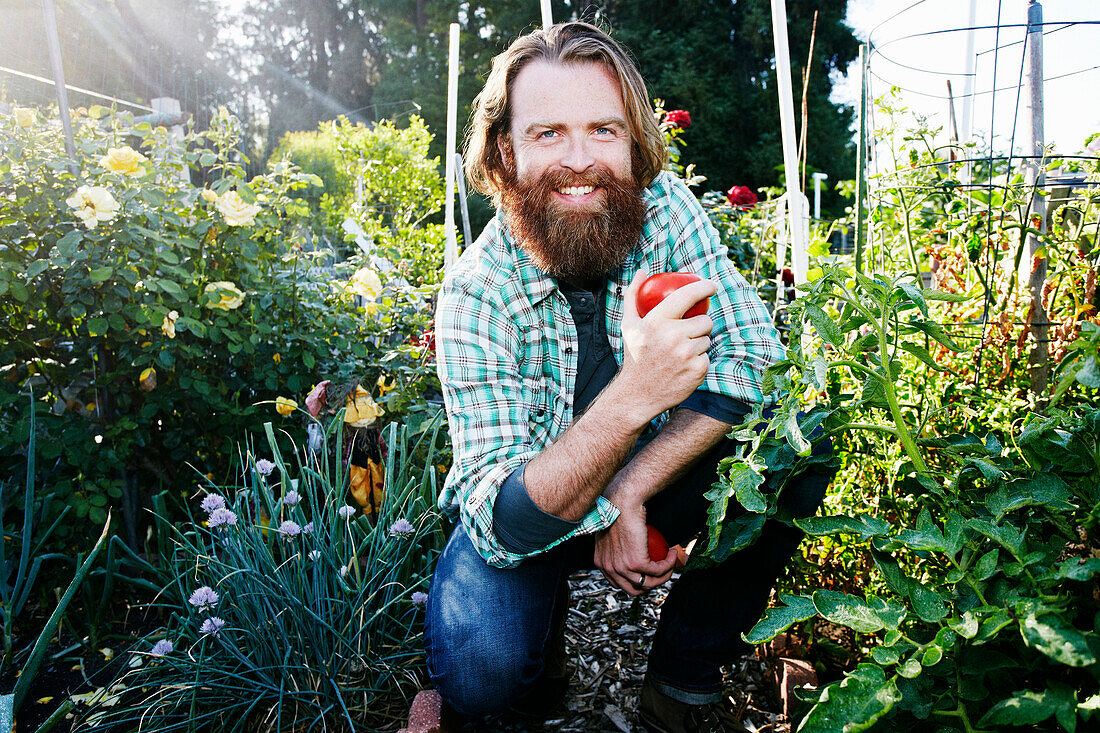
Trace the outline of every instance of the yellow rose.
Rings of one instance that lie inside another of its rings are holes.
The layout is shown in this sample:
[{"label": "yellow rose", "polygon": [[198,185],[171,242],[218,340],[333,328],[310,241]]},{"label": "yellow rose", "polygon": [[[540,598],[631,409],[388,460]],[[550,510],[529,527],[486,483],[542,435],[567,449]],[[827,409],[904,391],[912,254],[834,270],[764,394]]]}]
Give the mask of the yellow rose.
[{"label": "yellow rose", "polygon": [[286,398],[280,396],[276,398],[275,404],[276,406],[276,411],[282,416],[288,416],[296,410],[298,406],[296,401]]},{"label": "yellow rose", "polygon": [[178,318],[178,311],[172,310],[165,316],[161,326],[162,333],[170,338],[175,338],[176,334],[175,327],[175,323]]},{"label": "yellow rose", "polygon": [[108,153],[100,159],[99,163],[112,172],[133,176],[141,175],[144,171],[142,164],[147,162],[147,158],[128,146],[120,148],[109,148]]},{"label": "yellow rose", "polygon": [[15,124],[20,127],[31,127],[36,122],[36,114],[33,109],[27,108],[16,107],[12,109],[11,114],[15,121]]},{"label": "yellow rose", "polygon": [[346,405],[344,421],[352,427],[361,428],[366,427],[374,423],[376,419],[384,414],[383,409],[370,397],[370,393],[358,385],[355,392],[349,396]]},{"label": "yellow rose", "polygon": [[372,299],[381,294],[382,290],[382,283],[378,273],[369,268],[360,268],[353,274],[348,286],[348,291],[365,298]]},{"label": "yellow rose", "polygon": [[206,303],[206,306],[213,309],[220,309],[226,311],[238,308],[243,302],[245,294],[236,287],[234,283],[225,281],[211,282],[204,289],[204,296],[210,294],[215,293],[219,295],[219,300]]},{"label": "yellow rose", "polygon": [[208,203],[213,203],[218,200],[218,196],[212,190],[203,188],[200,194],[201,198]]},{"label": "yellow rose", "polygon": [[66,204],[71,207],[89,230],[94,228],[98,223],[109,221],[117,215],[119,210],[119,205],[108,191],[104,187],[81,185],[74,195],[66,200]]},{"label": "yellow rose", "polygon": [[155,371],[152,367],[144,369],[139,376],[139,385],[142,390],[146,392],[151,392],[157,387],[157,376]]},{"label": "yellow rose", "polygon": [[257,214],[261,211],[261,207],[255,204],[247,204],[236,191],[230,190],[218,197],[215,206],[222,215],[227,224],[231,226],[252,225]]}]

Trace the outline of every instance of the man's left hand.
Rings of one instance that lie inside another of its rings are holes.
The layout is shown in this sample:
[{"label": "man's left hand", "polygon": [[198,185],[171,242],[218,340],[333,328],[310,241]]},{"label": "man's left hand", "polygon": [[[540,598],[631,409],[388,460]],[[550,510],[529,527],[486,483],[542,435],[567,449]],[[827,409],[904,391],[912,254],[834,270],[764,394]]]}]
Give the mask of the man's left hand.
[{"label": "man's left hand", "polygon": [[665,558],[656,562],[649,559],[646,523],[646,511],[644,505],[620,506],[620,516],[607,530],[597,535],[594,558],[595,565],[604,573],[610,583],[634,597],[666,582],[672,575],[677,555],[676,551],[670,548]]}]

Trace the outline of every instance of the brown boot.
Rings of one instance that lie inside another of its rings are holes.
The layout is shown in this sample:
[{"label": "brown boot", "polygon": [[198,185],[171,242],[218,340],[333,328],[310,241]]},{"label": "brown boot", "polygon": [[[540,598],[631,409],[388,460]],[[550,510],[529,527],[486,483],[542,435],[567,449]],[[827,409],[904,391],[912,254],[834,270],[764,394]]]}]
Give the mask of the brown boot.
[{"label": "brown boot", "polygon": [[644,730],[654,733],[742,733],[748,730],[728,708],[724,701],[696,705],[680,702],[658,691],[648,678],[644,683],[640,698],[638,714],[639,722]]}]

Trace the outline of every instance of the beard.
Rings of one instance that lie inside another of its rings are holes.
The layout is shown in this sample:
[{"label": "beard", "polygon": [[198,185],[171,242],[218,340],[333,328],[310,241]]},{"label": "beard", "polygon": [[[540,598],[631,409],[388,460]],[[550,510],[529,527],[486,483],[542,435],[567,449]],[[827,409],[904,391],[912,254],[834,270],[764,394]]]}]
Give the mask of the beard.
[{"label": "beard", "polygon": [[[644,222],[646,207],[635,179],[620,179],[606,169],[598,169],[582,175],[561,171],[550,172],[535,180],[521,182],[510,172],[503,188],[501,202],[517,244],[533,259],[537,267],[548,275],[577,283],[599,280],[620,267],[637,244]],[[563,206],[555,197],[555,192],[570,186],[595,186],[603,192],[599,200],[586,207]]]}]

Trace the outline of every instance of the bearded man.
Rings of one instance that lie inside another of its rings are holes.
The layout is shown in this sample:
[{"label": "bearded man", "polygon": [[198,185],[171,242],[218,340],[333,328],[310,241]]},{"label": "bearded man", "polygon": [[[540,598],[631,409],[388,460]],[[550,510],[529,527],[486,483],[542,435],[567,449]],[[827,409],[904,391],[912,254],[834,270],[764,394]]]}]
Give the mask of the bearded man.
[{"label": "bearded man", "polygon": [[[755,404],[766,402],[761,373],[784,354],[765,305],[735,269],[701,207],[683,182],[663,169],[668,156],[640,75],[621,47],[597,27],[574,21],[524,35],[496,58],[485,88],[477,98],[467,148],[468,174],[474,186],[492,197],[499,213],[447,275],[439,297],[436,321],[438,367],[453,441],[454,461],[439,502],[457,523],[430,583],[425,633],[430,677],[446,702],[462,715],[479,716],[511,709],[538,713],[566,691],[564,628],[569,601],[567,578],[575,569],[599,567],[611,583],[634,597],[670,580],[678,553],[652,561],[647,550],[647,522],[674,544],[685,544],[702,530],[718,462],[734,450],[727,434]],[[757,543],[713,568],[686,571],[674,582],[662,608],[640,700],[639,721],[650,731],[740,730],[722,704],[722,667],[748,650],[740,635],[757,621],[773,584],[801,540],[796,528],[769,522]],[[642,318],[634,301],[644,275],[672,271],[694,272],[704,279],[676,290]],[[794,515],[812,515],[823,496],[827,477],[788,484],[780,500]],[[694,304],[710,297],[709,314],[682,318]]]}]

